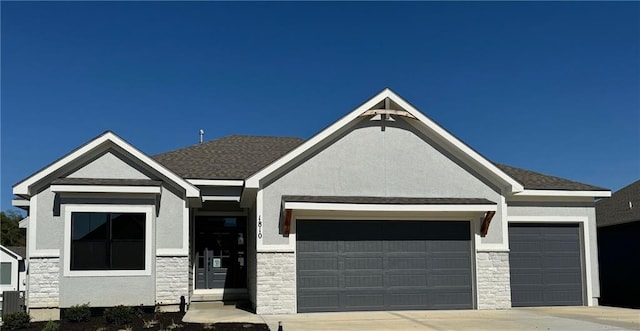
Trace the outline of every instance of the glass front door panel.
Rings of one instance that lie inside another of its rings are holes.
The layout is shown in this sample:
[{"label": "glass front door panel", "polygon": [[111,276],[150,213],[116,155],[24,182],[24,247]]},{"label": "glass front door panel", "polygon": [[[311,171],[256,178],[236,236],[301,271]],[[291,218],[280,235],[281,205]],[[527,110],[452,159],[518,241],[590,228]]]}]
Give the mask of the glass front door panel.
[{"label": "glass front door panel", "polygon": [[196,289],[234,288],[246,288],[246,246],[245,242],[246,232],[246,219],[242,217],[231,217],[197,216],[195,225],[196,267]]}]

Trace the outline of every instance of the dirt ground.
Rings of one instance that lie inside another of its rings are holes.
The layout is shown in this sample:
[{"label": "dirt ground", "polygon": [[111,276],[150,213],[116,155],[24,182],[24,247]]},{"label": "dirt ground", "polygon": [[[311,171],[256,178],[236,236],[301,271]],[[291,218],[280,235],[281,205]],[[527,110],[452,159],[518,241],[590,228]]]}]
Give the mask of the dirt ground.
[{"label": "dirt ground", "polygon": [[[219,323],[211,324],[183,323],[182,320],[184,313],[149,313],[145,314],[138,314],[132,318],[132,322],[128,324],[119,326],[113,325],[108,325],[103,316],[94,316],[87,322],[72,323],[63,320],[58,322],[60,331],[94,331],[98,330],[103,331],[134,330],[148,330],[152,331],[167,330],[185,331],[200,330],[233,331],[269,331],[268,325],[264,324],[236,323]],[[48,322],[31,322],[29,328],[21,330],[40,331]]]}]

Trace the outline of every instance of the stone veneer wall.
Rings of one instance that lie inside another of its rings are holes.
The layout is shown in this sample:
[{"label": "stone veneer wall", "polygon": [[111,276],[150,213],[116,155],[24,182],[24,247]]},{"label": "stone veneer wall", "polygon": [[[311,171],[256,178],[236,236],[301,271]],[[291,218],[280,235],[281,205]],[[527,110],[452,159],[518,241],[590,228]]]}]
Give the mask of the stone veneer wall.
[{"label": "stone veneer wall", "polygon": [[28,308],[59,308],[59,291],[60,269],[60,258],[56,257],[48,258],[29,258],[29,268],[28,281],[29,287],[27,292],[28,298]]},{"label": "stone veneer wall", "polygon": [[184,296],[188,301],[189,289],[189,262],[188,257],[156,257],[156,258],[156,303],[161,305],[176,304],[180,304],[180,296]]},{"label": "stone veneer wall", "polygon": [[296,313],[296,278],[295,255],[293,252],[286,253],[278,252],[257,252],[256,307],[256,314],[283,314]]},{"label": "stone veneer wall", "polygon": [[509,252],[477,252],[476,258],[477,262],[476,268],[477,272],[477,293],[478,309],[511,309],[511,303],[510,280],[509,257]]}]

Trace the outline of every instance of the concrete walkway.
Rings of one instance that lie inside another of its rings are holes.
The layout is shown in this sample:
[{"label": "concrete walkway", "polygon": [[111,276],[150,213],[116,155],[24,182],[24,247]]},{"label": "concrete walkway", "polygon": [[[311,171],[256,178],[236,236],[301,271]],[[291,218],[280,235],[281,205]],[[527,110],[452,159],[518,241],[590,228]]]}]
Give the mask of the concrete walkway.
[{"label": "concrete walkway", "polygon": [[243,310],[239,310],[232,306],[225,306],[208,303],[193,303],[183,321],[188,322],[209,323],[230,322],[267,323],[272,331],[276,331],[281,321],[284,331],[360,330],[372,331],[395,330],[432,330],[436,331],[455,330],[523,330],[542,331],[546,330],[607,331],[640,331],[640,310],[606,307],[569,307],[515,308],[511,310],[491,311],[466,310],[427,311],[356,312],[344,313],[313,313],[282,315],[256,315]]}]

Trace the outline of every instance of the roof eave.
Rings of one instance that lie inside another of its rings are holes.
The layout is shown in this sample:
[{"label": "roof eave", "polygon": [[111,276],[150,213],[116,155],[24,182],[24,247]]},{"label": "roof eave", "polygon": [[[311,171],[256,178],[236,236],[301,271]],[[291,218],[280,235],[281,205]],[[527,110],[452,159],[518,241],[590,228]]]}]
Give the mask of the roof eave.
[{"label": "roof eave", "polygon": [[583,197],[602,198],[611,197],[611,191],[607,190],[548,190],[526,189],[522,190],[522,191],[514,193],[513,196],[524,197]]}]

